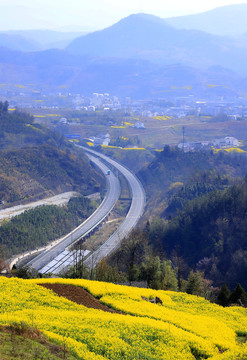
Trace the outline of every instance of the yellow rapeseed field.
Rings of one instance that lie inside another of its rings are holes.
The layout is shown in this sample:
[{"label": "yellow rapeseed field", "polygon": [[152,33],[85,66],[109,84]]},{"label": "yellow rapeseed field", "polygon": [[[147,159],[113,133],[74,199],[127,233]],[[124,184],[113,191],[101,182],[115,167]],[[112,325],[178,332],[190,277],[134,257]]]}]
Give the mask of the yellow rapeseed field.
[{"label": "yellow rapeseed field", "polygon": [[146,150],[145,148],[131,147],[125,147],[125,148],[117,146],[107,145],[103,145],[102,143],[101,147],[103,148],[110,149],[114,149],[129,150]]},{"label": "yellow rapeseed field", "polygon": [[238,148],[228,148],[224,150],[227,152],[232,152],[235,153],[233,152],[240,153],[245,153],[247,152],[242,149]]},{"label": "yellow rapeseed field", "polygon": [[134,124],[132,123],[126,122],[126,121],[122,123],[126,126],[134,126]]},{"label": "yellow rapeseed field", "polygon": [[44,131],[30,124],[26,124],[26,126],[34,130],[39,132],[44,133]]},{"label": "yellow rapeseed field", "polygon": [[168,116],[156,116],[152,118],[154,118],[154,119],[162,121],[170,120],[172,118]]},{"label": "yellow rapeseed field", "polygon": [[216,153],[221,151],[225,151],[229,153],[246,153],[247,151],[244,150],[240,148],[236,147],[230,147],[232,148],[228,148],[218,149],[212,148],[215,154]]},{"label": "yellow rapeseed field", "polygon": [[[109,283],[85,280],[57,279],[45,279],[25,280],[13,278],[9,279],[2,277],[0,281],[0,325],[6,325],[12,322],[24,322],[39,329],[50,339],[60,344],[64,344],[79,359],[110,359],[114,360],[127,359],[143,359],[147,360],[156,359],[178,360],[183,359],[240,360],[247,359],[247,344],[239,342],[239,336],[245,337],[247,333],[247,309],[236,307],[224,308],[209,302],[203,298],[182,293],[167,291],[160,291],[116,285]],[[105,304],[121,311],[126,314],[110,313],[84,307],[56,295],[51,291],[37,285],[42,282],[47,283],[61,283],[79,286],[87,290]],[[162,304],[154,304],[147,300],[158,297],[162,300]]]},{"label": "yellow rapeseed field", "polygon": [[124,129],[127,127],[122,125],[116,126],[116,125],[112,125],[111,128],[116,129]]}]

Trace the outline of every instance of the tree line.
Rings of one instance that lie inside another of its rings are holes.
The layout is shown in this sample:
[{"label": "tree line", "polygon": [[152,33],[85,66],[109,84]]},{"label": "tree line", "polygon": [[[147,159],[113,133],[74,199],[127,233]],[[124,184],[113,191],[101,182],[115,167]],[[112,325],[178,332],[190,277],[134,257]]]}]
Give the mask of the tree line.
[{"label": "tree line", "polygon": [[66,206],[60,207],[53,205],[47,206],[43,205],[30,210],[23,213],[2,224],[0,228],[0,245],[1,253],[0,258],[6,259],[15,254],[33,250],[46,245],[50,242],[70,232],[76,227],[94,211],[96,204],[85,197],[80,196],[76,198],[72,198]]},{"label": "tree line", "polygon": [[211,301],[223,306],[237,305],[247,307],[247,294],[240,284],[237,284],[231,292],[225,283],[220,287],[213,286],[213,281],[206,278],[204,272],[190,269],[181,257],[174,255],[170,261],[163,256],[163,260],[148,244],[148,240],[143,231],[139,230],[135,230],[122,244],[119,250],[114,253],[110,258],[104,259],[93,269],[89,269],[85,266],[83,257],[78,256],[75,266],[71,267],[64,276],[70,278],[83,278],[100,281],[134,285],[138,282],[142,282],[143,286],[159,290],[181,291],[193,295],[201,296]]}]

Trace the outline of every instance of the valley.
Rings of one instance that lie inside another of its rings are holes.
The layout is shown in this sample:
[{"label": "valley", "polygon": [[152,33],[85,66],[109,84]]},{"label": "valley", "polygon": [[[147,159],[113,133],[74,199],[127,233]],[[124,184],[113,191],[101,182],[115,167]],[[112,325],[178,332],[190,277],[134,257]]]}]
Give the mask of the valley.
[{"label": "valley", "polygon": [[226,0],[204,3],[137,2],[127,0],[123,3],[72,0],[69,4],[57,0],[32,2],[32,7],[24,0],[1,3],[0,42],[0,360],[35,360],[104,360],[174,360],[247,360],[247,134],[247,24],[247,4],[229,4]]}]

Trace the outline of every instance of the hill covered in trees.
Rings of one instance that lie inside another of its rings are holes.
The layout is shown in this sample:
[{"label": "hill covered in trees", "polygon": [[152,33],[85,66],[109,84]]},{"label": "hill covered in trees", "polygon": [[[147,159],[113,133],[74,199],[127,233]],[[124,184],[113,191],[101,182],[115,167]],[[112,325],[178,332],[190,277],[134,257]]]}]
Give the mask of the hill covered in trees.
[{"label": "hill covered in trees", "polygon": [[224,282],[233,290],[239,282],[246,290],[247,286],[246,278],[247,264],[246,260],[247,250],[246,232],[247,226],[246,219],[247,207],[247,184],[245,175],[247,171],[247,159],[246,154],[231,154],[224,152],[213,153],[213,151],[184,153],[178,149],[165,147],[164,151],[156,154],[156,158],[147,165],[139,173],[147,192],[146,224],[143,223],[139,231],[132,233],[117,252],[110,257],[105,267],[109,277],[114,277],[117,271],[125,275],[128,281],[145,280],[151,287],[164,289],[181,290],[215,299],[217,291],[216,287],[222,286]]},{"label": "hill covered in trees", "polygon": [[[246,231],[247,227],[246,217],[247,209],[246,205],[247,189],[246,181],[247,165],[247,159],[246,154],[231,154],[224,152],[195,152],[187,153],[166,147],[140,174],[147,187],[150,205],[156,205],[159,210],[155,213],[160,216],[152,219],[148,228],[148,241],[161,256],[173,260],[174,266],[178,266],[178,271],[186,277],[189,268],[203,273],[206,278],[212,280],[214,285],[221,286],[225,281],[232,290],[239,282],[247,289],[246,275],[247,267],[246,257],[247,253]],[[151,176],[155,187],[148,186]]]},{"label": "hill covered in trees", "polygon": [[99,191],[104,185],[104,178],[102,174],[96,171],[82,151],[76,150],[60,135],[34,122],[31,115],[17,111],[13,112],[8,112],[8,103],[0,103],[0,201],[9,204],[18,201],[28,201],[42,198],[66,191],[77,191],[85,195],[91,193]]},{"label": "hill covered in trees", "polygon": [[151,226],[150,237],[151,243],[160,248],[170,257],[175,252],[185,260],[190,267],[204,272],[206,277],[213,280],[217,286],[225,282],[232,288],[239,282],[247,289],[246,275],[247,271],[247,200],[247,185],[245,181],[243,183],[232,186],[224,190],[216,190],[192,200],[187,201],[178,213],[178,215],[168,221],[163,220],[163,227]]},{"label": "hill covered in trees", "polygon": [[[221,188],[234,182],[237,178],[245,176],[247,172],[247,158],[246,154],[228,153],[222,151],[215,153],[212,151],[204,151],[190,152],[184,153],[181,149],[165,146],[163,151],[155,153],[155,158],[143,167],[144,168],[137,173],[144,186],[147,193],[148,206],[151,212],[147,211],[148,215],[154,214],[159,215],[164,211],[174,194],[177,196],[176,191],[185,185],[187,186],[187,192],[190,185],[199,188],[193,192],[208,192],[210,189]],[[190,191],[190,198],[194,197],[192,189]],[[204,188],[206,185],[208,188]]]},{"label": "hill covered in trees", "polygon": [[35,123],[33,117],[28,113],[19,111],[18,109],[14,111],[8,111],[8,107],[9,105],[7,101],[3,102],[0,102],[0,149],[6,149],[4,150],[20,148],[27,146],[41,145],[45,143],[54,146],[60,147],[65,145],[64,139],[59,135],[53,132],[47,128]]},{"label": "hill covered in trees", "polygon": [[51,195],[67,191],[77,191],[85,195],[95,192],[101,191],[101,187],[104,183],[103,176],[96,171],[90,164],[84,154],[78,154],[68,149],[60,149],[46,144],[44,145],[36,146],[25,148],[18,150],[0,151],[0,199],[6,203],[44,198]]},{"label": "hill covered in trees", "polygon": [[14,255],[24,252],[33,250],[46,245],[50,242],[67,234],[89,217],[96,207],[96,203],[86,198],[81,196],[82,197],[72,198],[67,205],[60,207],[54,205],[48,206],[40,206],[25,212],[13,218],[8,222],[4,222],[0,228],[0,248],[1,258],[9,258]]}]

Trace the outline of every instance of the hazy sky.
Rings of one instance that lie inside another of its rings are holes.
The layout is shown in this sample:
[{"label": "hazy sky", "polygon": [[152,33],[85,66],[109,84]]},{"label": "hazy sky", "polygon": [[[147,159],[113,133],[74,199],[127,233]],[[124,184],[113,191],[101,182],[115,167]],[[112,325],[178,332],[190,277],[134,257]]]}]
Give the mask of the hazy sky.
[{"label": "hazy sky", "polygon": [[0,30],[21,29],[41,29],[41,28],[73,30],[77,27],[84,27],[101,28],[106,27],[133,13],[143,12],[159,16],[164,18],[173,16],[186,15],[206,11],[220,6],[243,3],[247,3],[247,1],[231,0],[208,0],[202,2],[198,0],[118,0],[24,0],[0,0]]}]

